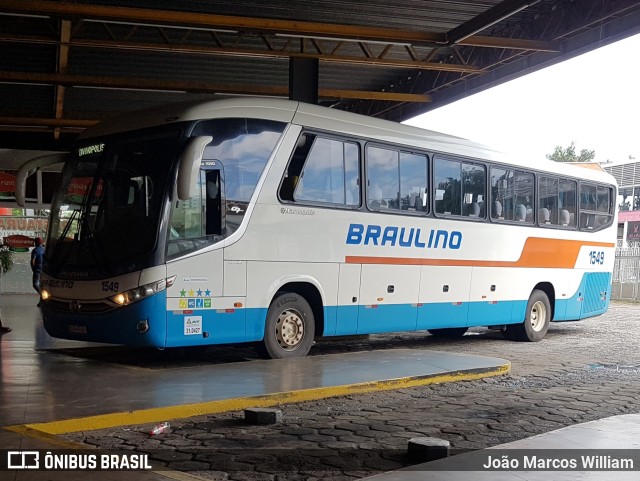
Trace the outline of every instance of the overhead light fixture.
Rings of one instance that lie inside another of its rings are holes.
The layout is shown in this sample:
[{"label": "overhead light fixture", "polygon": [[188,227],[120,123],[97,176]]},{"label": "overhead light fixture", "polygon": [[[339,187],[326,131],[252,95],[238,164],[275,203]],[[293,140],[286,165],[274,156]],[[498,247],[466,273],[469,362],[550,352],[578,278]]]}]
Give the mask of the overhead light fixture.
[{"label": "overhead light fixture", "polygon": [[12,13],[0,12],[0,16],[22,17],[27,18],[34,18],[49,19],[50,17],[51,16],[42,15],[28,14],[16,13]]},{"label": "overhead light fixture", "polygon": [[106,24],[125,25],[158,28],[167,28],[180,30],[199,31],[221,33],[226,33],[235,34],[240,33],[236,30],[222,29],[211,28],[191,27],[185,26],[157,24],[134,22],[115,21],[94,19],[84,19],[85,23],[95,23]]},{"label": "overhead light fixture", "polygon": [[186,94],[188,91],[180,90],[163,89],[161,88],[153,89],[147,88],[125,87],[112,87],[106,86],[84,85],[74,85],[73,88],[80,89],[112,90],[119,91],[135,91],[146,92],[165,93],[169,93]]}]

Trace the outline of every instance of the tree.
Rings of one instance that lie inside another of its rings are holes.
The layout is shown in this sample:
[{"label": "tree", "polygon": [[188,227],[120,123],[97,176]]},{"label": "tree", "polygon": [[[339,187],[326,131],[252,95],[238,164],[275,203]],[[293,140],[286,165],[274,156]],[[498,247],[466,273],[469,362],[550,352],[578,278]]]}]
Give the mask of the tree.
[{"label": "tree", "polygon": [[550,160],[558,162],[591,162],[595,157],[595,150],[581,149],[580,154],[576,154],[575,142],[572,141],[570,146],[566,148],[562,148],[561,146],[556,146],[552,154],[547,154],[546,157]]}]

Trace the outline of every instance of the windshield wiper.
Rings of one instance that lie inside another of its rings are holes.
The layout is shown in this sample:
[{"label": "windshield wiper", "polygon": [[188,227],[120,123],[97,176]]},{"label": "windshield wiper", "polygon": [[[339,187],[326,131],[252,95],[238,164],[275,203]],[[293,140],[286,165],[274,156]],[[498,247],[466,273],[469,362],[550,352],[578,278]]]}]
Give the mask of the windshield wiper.
[{"label": "windshield wiper", "polygon": [[[74,209],[65,226],[61,234],[58,238],[51,258],[56,260],[51,262],[53,271],[58,272],[60,268],[66,261],[71,250],[68,245],[65,246],[64,240],[67,236],[71,226],[79,215],[81,209]],[[62,250],[62,254],[57,256],[54,254]]]},{"label": "windshield wiper", "polygon": [[69,218],[61,234],[58,239],[59,242],[63,240],[67,235],[70,228],[75,219],[78,215],[80,213],[80,209],[74,209],[71,216]]}]

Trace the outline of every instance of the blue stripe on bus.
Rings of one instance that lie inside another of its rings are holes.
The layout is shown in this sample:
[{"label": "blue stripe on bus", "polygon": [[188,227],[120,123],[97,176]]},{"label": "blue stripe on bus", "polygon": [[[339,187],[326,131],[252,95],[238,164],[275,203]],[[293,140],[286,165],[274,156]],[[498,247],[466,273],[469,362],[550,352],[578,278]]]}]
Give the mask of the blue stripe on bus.
[{"label": "blue stripe on bus", "polygon": [[[263,338],[267,308],[255,308],[227,310],[195,310],[188,314],[182,311],[166,311],[166,292],[162,292],[124,308],[119,308],[104,314],[76,314],[56,312],[43,303],[43,313],[44,325],[48,333],[55,337],[75,340],[144,346],[171,347],[259,341]],[[513,301],[415,304],[324,306],[325,329],[323,335],[330,336],[423,330],[453,327],[467,327],[512,324],[523,322],[526,312],[527,300]],[[574,295],[568,299],[556,299],[554,321],[577,320],[601,314],[607,310],[610,299],[611,273],[586,273]],[[185,336],[185,319],[189,315],[201,323],[202,333]],[[136,327],[140,320],[148,320],[150,328],[146,334],[138,334]]]}]

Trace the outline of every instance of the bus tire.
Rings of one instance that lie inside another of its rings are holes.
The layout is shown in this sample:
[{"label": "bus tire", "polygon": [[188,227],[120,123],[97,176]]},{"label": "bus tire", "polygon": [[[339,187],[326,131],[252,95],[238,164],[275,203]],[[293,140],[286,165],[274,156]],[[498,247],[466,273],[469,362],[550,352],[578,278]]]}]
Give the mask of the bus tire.
[{"label": "bus tire", "polygon": [[440,338],[449,339],[453,339],[462,337],[467,331],[469,327],[460,327],[458,328],[449,328],[429,329],[428,331],[432,336]]},{"label": "bus tire", "polygon": [[524,323],[507,325],[504,332],[506,338],[511,340],[525,342],[538,342],[544,338],[548,330],[551,319],[551,308],[549,300],[545,292],[536,289],[532,293],[527,304]]},{"label": "bus tire", "polygon": [[263,342],[258,345],[258,352],[262,357],[274,359],[298,357],[303,357],[307,355],[314,342],[315,328],[315,322],[313,312],[308,302],[301,295],[294,293],[284,293],[277,296],[271,304],[267,312]]}]

